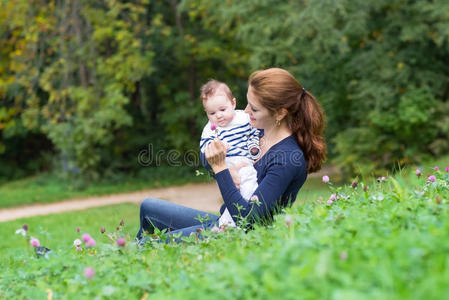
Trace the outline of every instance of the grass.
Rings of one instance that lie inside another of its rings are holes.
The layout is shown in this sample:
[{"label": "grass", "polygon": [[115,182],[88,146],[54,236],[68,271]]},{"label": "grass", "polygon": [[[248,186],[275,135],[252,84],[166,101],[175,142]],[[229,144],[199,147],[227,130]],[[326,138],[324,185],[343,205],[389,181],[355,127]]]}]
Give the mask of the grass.
[{"label": "grass", "polygon": [[[217,234],[206,232],[204,241],[192,237],[183,243],[171,245],[150,242],[144,249],[138,249],[128,241],[126,247],[121,248],[100,233],[99,228],[104,225],[111,234],[122,218],[125,222],[118,235],[131,239],[137,230],[137,205],[123,205],[28,219],[0,224],[2,239],[0,249],[1,257],[0,298],[65,299],[212,299],[216,298],[253,299],[444,299],[449,292],[449,262],[447,258],[449,233],[449,173],[424,168],[422,178],[415,177],[414,168],[404,170],[380,183],[373,178],[367,180],[354,189],[347,185],[330,186],[330,190],[319,198],[320,182],[310,182],[309,189],[310,201],[299,201],[285,212],[290,216],[277,215],[273,224],[264,227],[258,226],[247,234],[240,230],[231,230]],[[36,259],[22,237],[12,232],[27,221],[30,233],[57,252],[48,259]],[[75,229],[78,225],[82,228],[81,233],[88,232],[97,240],[97,247],[78,253],[72,246],[73,239],[81,237]],[[95,275],[89,279],[84,276],[84,269],[89,266],[95,270]],[[341,198],[330,205],[326,200],[331,193],[335,193]],[[426,182],[429,174],[436,174],[436,182]]]},{"label": "grass", "polygon": [[89,184],[84,181],[78,181],[70,179],[65,179],[52,174],[43,174],[33,177],[6,183],[0,186],[0,207],[4,208],[37,203],[49,203],[74,198],[78,198],[97,195],[101,195],[130,192],[139,190],[185,184],[193,182],[204,182],[210,180],[205,176],[195,176],[195,171],[189,168],[177,167],[159,167],[157,168],[149,168],[143,172],[138,176],[134,177],[124,174],[118,174],[115,179],[111,179],[99,181]]},{"label": "grass", "polygon": [[[139,209],[138,205],[126,203],[124,204],[93,208],[85,210],[33,217],[24,218],[8,222],[0,223],[0,236],[9,236],[24,224],[28,224],[30,228],[33,228],[34,235],[44,237],[40,242],[50,248],[55,248],[62,243],[70,245],[73,241],[73,236],[77,227],[81,227],[81,232],[91,232],[98,233],[103,225],[109,231],[115,229],[121,220],[124,220],[126,233],[129,237],[133,237],[137,231],[138,225],[138,217]],[[323,196],[327,193],[327,187],[317,178],[313,178],[308,180],[299,193],[295,205],[309,201],[313,201]],[[23,238],[19,235],[15,235],[8,239],[0,239],[0,256],[7,255],[8,249],[13,249],[24,246]]]},{"label": "grass", "polygon": [[[100,229],[103,225],[109,231],[115,231],[121,220],[125,223],[126,234],[130,237],[137,234],[139,206],[132,204],[115,205],[88,209],[88,210],[70,212],[50,215],[25,218],[4,223],[0,223],[0,235],[10,237],[7,239],[0,239],[0,253],[3,258],[9,254],[15,253],[17,249],[24,246],[24,238],[20,235],[10,235],[24,224],[28,224],[31,235],[38,237],[42,244],[52,249],[56,249],[61,245],[71,245],[76,236],[79,235],[76,231],[77,226],[81,228],[81,233],[88,232],[101,238]],[[107,238],[99,241],[107,242]]]},{"label": "grass", "polygon": [[327,186],[323,183],[321,178],[316,177],[314,178],[308,178],[303,186],[298,193],[297,199],[295,203],[295,205],[297,205],[301,203],[305,203],[309,201],[314,201],[325,196],[326,195],[328,191]]}]

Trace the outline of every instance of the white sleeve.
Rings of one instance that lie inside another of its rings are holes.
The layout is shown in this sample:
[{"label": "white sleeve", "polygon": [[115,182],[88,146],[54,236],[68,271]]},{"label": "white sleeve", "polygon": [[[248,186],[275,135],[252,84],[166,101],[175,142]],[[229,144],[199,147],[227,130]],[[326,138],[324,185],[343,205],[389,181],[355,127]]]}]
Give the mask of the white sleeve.
[{"label": "white sleeve", "polygon": [[200,150],[203,154],[205,150],[205,148],[213,139],[215,132],[210,129],[211,125],[209,121],[204,128],[201,136],[200,145]]}]

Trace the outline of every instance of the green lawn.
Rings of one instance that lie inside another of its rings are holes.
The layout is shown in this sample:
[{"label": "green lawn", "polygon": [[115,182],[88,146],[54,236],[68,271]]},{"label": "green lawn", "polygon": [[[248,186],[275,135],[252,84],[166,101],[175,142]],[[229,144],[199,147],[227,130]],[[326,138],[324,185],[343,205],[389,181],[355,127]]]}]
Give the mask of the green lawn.
[{"label": "green lawn", "polygon": [[0,236],[9,238],[0,240],[0,253],[2,258],[12,250],[14,254],[18,247],[23,247],[24,241],[23,236],[14,234],[17,228],[21,228],[23,224],[28,224],[30,234],[39,238],[42,244],[50,248],[55,249],[62,246],[72,245],[73,241],[78,235],[76,228],[80,227],[81,233],[88,232],[99,237],[99,241],[107,242],[107,238],[100,234],[100,230],[103,225],[109,231],[115,231],[121,220],[125,222],[124,231],[131,237],[137,233],[138,225],[139,206],[131,204],[122,204],[117,205],[94,208],[86,210],[25,218],[4,223],[0,223]]},{"label": "green lawn", "polygon": [[[138,226],[138,217],[139,209],[138,205],[130,204],[122,204],[64,213],[25,218],[0,224],[0,236],[11,236],[7,239],[0,239],[0,256],[7,255],[8,250],[23,246],[23,238],[19,235],[10,235],[24,224],[28,224],[32,234],[43,237],[41,242],[50,248],[54,248],[62,244],[71,244],[76,234],[76,228],[80,227],[82,232],[86,232],[99,233],[102,226],[109,230],[115,230],[120,221],[123,219],[125,223],[124,231],[131,237],[136,234]],[[295,205],[315,200],[327,194],[327,186],[318,178],[313,178],[308,180],[299,193]]]},{"label": "green lawn", "polygon": [[[0,298],[41,299],[103,299],[332,299],[444,299],[449,293],[449,262],[447,258],[449,251],[449,175],[443,170],[436,172],[430,168],[422,169],[423,176],[418,178],[412,168],[378,183],[373,177],[352,190],[349,184],[333,186],[325,193],[319,180],[309,182],[301,192],[312,196],[308,199],[302,194],[304,201],[299,200],[293,207],[286,210],[289,216],[277,215],[274,223],[245,233],[240,229],[214,234],[206,231],[204,241],[193,237],[181,244],[171,245],[152,243],[139,250],[130,242],[137,229],[138,206],[128,204],[21,220],[0,224],[1,242]],[[25,221],[29,226],[29,232],[56,253],[48,258],[36,259],[22,236],[13,234]],[[90,233],[97,242],[97,247],[77,252],[71,243],[85,232]],[[126,224],[115,237],[124,236],[128,242],[122,249],[100,232],[101,226],[105,226],[108,234],[115,232],[121,218]],[[84,276],[85,267],[92,267],[96,274],[90,279]],[[340,199],[328,205],[327,200],[332,193],[337,193]],[[436,175],[435,182],[428,182],[428,175]],[[366,193],[361,186],[365,184],[369,185]],[[79,225],[81,233],[75,232]]]}]

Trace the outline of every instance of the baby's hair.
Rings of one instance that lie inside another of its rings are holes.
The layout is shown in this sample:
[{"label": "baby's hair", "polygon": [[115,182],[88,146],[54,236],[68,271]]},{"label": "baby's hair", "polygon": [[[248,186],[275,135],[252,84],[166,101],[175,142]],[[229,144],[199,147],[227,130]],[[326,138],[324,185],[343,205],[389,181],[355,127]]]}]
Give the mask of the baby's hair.
[{"label": "baby's hair", "polygon": [[211,79],[200,88],[200,98],[202,102],[206,101],[211,97],[221,92],[225,94],[228,99],[231,100],[234,98],[230,89],[225,83],[212,79]]}]

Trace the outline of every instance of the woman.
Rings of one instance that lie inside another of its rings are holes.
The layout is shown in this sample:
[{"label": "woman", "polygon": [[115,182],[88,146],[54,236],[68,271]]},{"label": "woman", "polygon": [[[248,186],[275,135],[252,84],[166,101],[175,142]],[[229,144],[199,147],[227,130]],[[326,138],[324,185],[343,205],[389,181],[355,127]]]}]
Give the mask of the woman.
[{"label": "woman", "polygon": [[[225,162],[227,147],[218,139],[212,142],[205,150],[205,157],[214,174],[225,204],[219,209],[222,214],[226,207],[237,223],[239,218],[245,218],[250,223],[260,220],[269,220],[278,211],[295,201],[298,192],[307,178],[307,174],[319,170],[326,157],[326,146],[322,135],[325,123],[321,107],[312,95],[287,71],[277,68],[253,72],[249,79],[249,86],[247,94],[248,104],[245,110],[249,115],[251,126],[263,130],[263,135],[260,139],[261,156],[254,164],[258,179],[258,186],[250,202],[245,201],[238,189],[239,181],[237,169],[227,169]],[[210,228],[216,224],[219,217],[215,215],[171,203],[167,201],[149,198],[142,202],[140,212],[140,229],[137,237],[140,239],[144,230],[153,233],[153,225],[160,229],[167,228],[173,233],[181,232],[185,237],[198,230]]]}]

